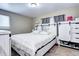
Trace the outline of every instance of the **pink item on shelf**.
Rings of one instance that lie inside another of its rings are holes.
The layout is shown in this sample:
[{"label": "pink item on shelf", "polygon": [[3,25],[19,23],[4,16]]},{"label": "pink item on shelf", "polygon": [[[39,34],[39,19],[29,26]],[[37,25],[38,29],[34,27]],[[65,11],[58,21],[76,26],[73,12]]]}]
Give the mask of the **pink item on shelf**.
[{"label": "pink item on shelf", "polygon": [[67,16],[67,21],[73,21],[73,16]]}]

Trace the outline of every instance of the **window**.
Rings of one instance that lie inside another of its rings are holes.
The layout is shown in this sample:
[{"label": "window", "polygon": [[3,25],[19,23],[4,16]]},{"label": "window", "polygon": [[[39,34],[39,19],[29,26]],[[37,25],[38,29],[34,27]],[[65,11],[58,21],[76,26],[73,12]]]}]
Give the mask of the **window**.
[{"label": "window", "polygon": [[42,24],[46,24],[50,23],[50,17],[46,18],[42,18]]},{"label": "window", "polygon": [[9,16],[1,15],[0,16],[0,29],[9,29],[10,26],[9,21]]},{"label": "window", "polygon": [[57,15],[59,16],[54,16],[54,21],[56,22],[65,21],[65,20],[64,16],[66,15]]}]

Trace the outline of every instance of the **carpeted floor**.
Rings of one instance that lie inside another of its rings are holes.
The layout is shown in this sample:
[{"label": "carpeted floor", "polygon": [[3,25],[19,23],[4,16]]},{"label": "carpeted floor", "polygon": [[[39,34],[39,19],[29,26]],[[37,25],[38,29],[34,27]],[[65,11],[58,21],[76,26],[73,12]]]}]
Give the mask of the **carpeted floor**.
[{"label": "carpeted floor", "polygon": [[53,46],[55,47],[51,49],[45,56],[79,56],[79,50],[69,48],[60,46]]},{"label": "carpeted floor", "polygon": [[[79,50],[77,50],[73,49],[60,46],[54,46],[51,50],[50,48],[50,52],[49,50],[45,55],[46,56],[79,56]],[[19,56],[19,54],[17,54],[12,48],[12,56]]]}]

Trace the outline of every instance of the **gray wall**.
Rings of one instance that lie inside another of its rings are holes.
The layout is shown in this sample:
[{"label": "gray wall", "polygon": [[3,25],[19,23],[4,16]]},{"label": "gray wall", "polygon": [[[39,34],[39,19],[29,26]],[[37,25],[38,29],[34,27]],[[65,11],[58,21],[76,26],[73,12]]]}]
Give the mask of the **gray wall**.
[{"label": "gray wall", "polygon": [[33,28],[32,23],[33,22],[32,18],[25,16],[24,16],[10,12],[4,10],[0,10],[0,14],[9,16],[10,18],[10,29],[9,29],[12,33],[13,34],[26,33],[28,33],[32,31],[32,26]]},{"label": "gray wall", "polygon": [[50,13],[42,15],[33,19],[33,24],[35,27],[36,23],[41,23],[41,18],[51,17],[64,14],[65,15],[65,19],[67,19],[67,16],[73,16],[75,19],[75,17],[79,17],[79,7],[75,7],[71,8],[68,8],[56,11],[53,11]]}]

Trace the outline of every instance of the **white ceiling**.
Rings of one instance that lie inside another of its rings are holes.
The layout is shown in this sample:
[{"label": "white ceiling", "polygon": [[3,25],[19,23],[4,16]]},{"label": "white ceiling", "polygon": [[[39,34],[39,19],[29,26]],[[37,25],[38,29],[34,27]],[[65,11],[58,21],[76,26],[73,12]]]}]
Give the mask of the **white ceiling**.
[{"label": "white ceiling", "polygon": [[39,7],[36,7],[32,8],[34,7],[30,7],[29,8],[28,3],[7,3],[9,4],[5,3],[0,3],[0,9],[6,10],[12,12],[20,14],[26,16],[32,17],[36,17],[47,13],[52,13],[50,12],[54,11],[66,8],[75,7],[79,7],[79,4],[77,3],[41,3],[40,2]]}]

